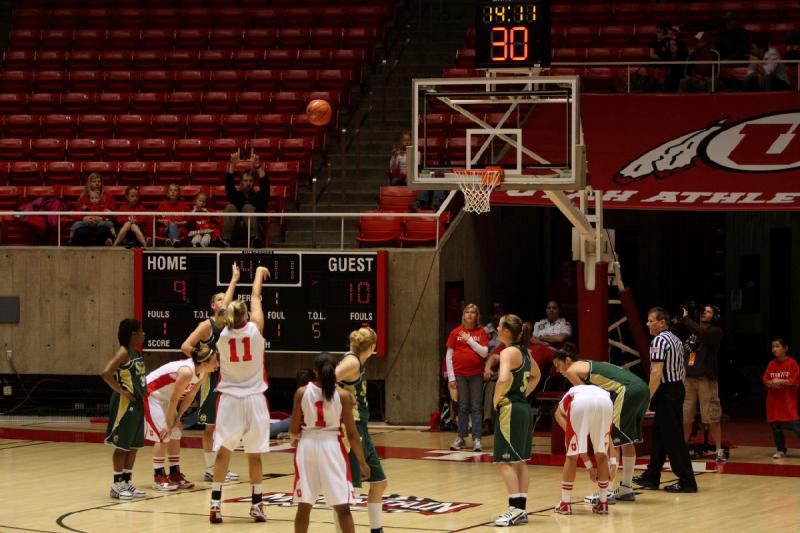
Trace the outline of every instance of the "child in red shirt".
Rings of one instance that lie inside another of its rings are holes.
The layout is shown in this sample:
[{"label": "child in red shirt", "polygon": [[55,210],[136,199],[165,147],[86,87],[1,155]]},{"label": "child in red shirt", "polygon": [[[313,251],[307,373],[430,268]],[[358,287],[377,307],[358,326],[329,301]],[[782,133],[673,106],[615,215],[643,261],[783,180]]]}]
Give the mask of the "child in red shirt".
[{"label": "child in red shirt", "polygon": [[794,359],[787,356],[788,346],[783,338],[776,338],[772,343],[772,352],[775,357],[768,366],[763,377],[763,382],[768,388],[766,405],[767,409],[767,422],[771,424],[774,439],[777,450],[772,457],[778,459],[785,457],[787,452],[783,431],[784,424],[800,438],[800,421],[798,417],[798,388],[800,384],[800,367]]},{"label": "child in red shirt", "polygon": [[[185,217],[178,215],[165,215],[157,218],[159,234],[166,238],[166,242],[167,246],[174,246],[180,242],[180,240],[186,236],[187,232],[186,228],[187,224]],[[168,186],[167,193],[167,198],[159,203],[157,211],[162,212],[179,212],[188,211],[188,205],[180,200],[180,189],[178,185],[174,183]]]},{"label": "child in red shirt", "polygon": [[[218,239],[220,234],[219,226],[214,218],[210,217],[196,216],[191,218],[191,229],[188,234],[191,238],[191,243],[193,247],[201,246],[202,247],[208,247],[212,241]],[[194,197],[194,204],[191,212],[196,213],[210,213],[206,207],[207,197],[206,193],[201,191]]]},{"label": "child in red shirt", "polygon": [[[114,246],[119,245],[128,234],[129,232],[133,234],[136,240],[127,239],[125,243],[135,246],[139,245],[143,247],[150,246],[151,241],[150,237],[145,237],[144,233],[148,228],[152,226],[152,217],[147,216],[129,215],[121,215],[117,217],[117,223],[121,225],[118,231]],[[118,211],[128,212],[143,211],[147,211],[139,202],[139,189],[135,186],[130,186],[126,188],[125,195],[126,201],[119,206]]]}]

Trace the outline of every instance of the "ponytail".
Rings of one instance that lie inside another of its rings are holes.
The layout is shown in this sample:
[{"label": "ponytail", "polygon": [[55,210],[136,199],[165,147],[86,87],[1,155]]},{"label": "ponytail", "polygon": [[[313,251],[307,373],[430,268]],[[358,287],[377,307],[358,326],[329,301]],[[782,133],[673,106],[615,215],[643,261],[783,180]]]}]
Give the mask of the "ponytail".
[{"label": "ponytail", "polygon": [[245,303],[240,301],[232,301],[225,309],[220,311],[215,318],[216,325],[221,329],[225,327],[236,329],[240,328],[244,326],[244,318],[247,313],[247,307]]},{"label": "ponytail", "polygon": [[533,325],[527,321],[523,323],[522,328],[520,339],[520,344],[526,347],[529,345],[532,334]]},{"label": "ponytail", "polygon": [[350,333],[349,339],[350,349],[352,352],[360,356],[365,350],[377,342],[377,334],[373,329],[367,326],[361,328]]},{"label": "ponytail", "polygon": [[336,362],[333,356],[326,352],[321,352],[315,359],[314,365],[316,374],[319,381],[319,385],[322,390],[325,401],[332,401],[336,388],[336,376],[335,374]]},{"label": "ponytail", "polygon": [[532,325],[528,322],[523,323],[518,315],[508,314],[501,317],[501,318],[499,323],[509,330],[513,336],[515,343],[520,344],[526,348],[531,338],[532,330]]}]

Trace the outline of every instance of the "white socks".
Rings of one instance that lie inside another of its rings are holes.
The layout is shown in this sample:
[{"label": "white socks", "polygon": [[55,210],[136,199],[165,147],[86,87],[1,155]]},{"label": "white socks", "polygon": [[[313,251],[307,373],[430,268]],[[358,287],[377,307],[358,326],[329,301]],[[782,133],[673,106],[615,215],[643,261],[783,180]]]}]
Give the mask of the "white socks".
[{"label": "white socks", "polygon": [[382,527],[381,523],[382,507],[382,503],[368,503],[367,507],[368,507],[369,520],[371,529],[377,529]]},{"label": "white socks", "polygon": [[571,495],[573,487],[573,482],[566,482],[562,481],[561,486],[561,501],[567,503],[571,503]]},{"label": "white socks", "polygon": [[632,457],[624,456],[622,457],[623,469],[623,473],[621,483],[627,487],[632,487],[633,480],[633,476],[635,465],[636,460],[635,456]]}]

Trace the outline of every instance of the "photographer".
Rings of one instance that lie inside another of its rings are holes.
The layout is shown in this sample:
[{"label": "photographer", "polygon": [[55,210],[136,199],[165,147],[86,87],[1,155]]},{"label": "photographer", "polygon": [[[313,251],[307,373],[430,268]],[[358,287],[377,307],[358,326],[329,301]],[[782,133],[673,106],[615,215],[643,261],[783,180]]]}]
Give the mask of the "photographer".
[{"label": "photographer", "polygon": [[689,311],[690,305],[683,306],[681,322],[686,328],[689,334],[684,343],[686,375],[685,382],[686,394],[683,407],[684,415],[684,437],[688,443],[699,400],[702,423],[709,426],[711,438],[716,446],[716,462],[723,462],[727,460],[725,451],[722,447],[721,432],[721,408],[718,391],[718,359],[723,331],[717,324],[719,320],[719,311],[717,307],[707,304],[690,315]]}]

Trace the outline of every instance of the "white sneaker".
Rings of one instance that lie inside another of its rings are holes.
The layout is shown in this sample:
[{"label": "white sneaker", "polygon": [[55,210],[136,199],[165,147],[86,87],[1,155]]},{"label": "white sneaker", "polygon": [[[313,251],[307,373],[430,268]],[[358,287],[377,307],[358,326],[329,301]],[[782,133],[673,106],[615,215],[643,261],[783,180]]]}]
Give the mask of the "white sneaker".
[{"label": "white sneaker", "polygon": [[514,507],[510,507],[507,511],[498,516],[495,521],[495,526],[502,527],[506,527],[518,524],[528,523],[527,513],[520,509]]},{"label": "white sneaker", "polygon": [[[600,501],[599,498],[599,491],[592,494],[583,498],[583,501],[587,503],[594,504]],[[614,505],[616,502],[616,491],[608,491],[607,502],[610,505]]]},{"label": "white sneaker", "polygon": [[779,459],[784,458],[787,456],[786,452],[780,451],[776,451],[772,456],[773,459]]},{"label": "white sneaker", "polygon": [[137,488],[131,481],[126,481],[128,482],[123,482],[133,498],[142,498],[147,496],[146,492],[142,490]]},{"label": "white sneaker", "polygon": [[[231,482],[240,480],[240,474],[230,471],[226,473],[225,482]],[[208,482],[213,482],[214,475],[213,470],[206,470],[204,473],[203,481]]]},{"label": "white sneaker", "polygon": [[116,499],[132,499],[133,497],[132,493],[128,490],[127,485],[123,482],[116,482],[112,484],[110,489],[109,496]]},{"label": "white sneaker", "polygon": [[450,446],[450,450],[460,450],[465,447],[466,443],[464,439],[460,437],[456,437],[456,438]]},{"label": "white sneaker", "polygon": [[473,439],[473,451],[476,452],[481,452],[482,448],[481,439]]}]

